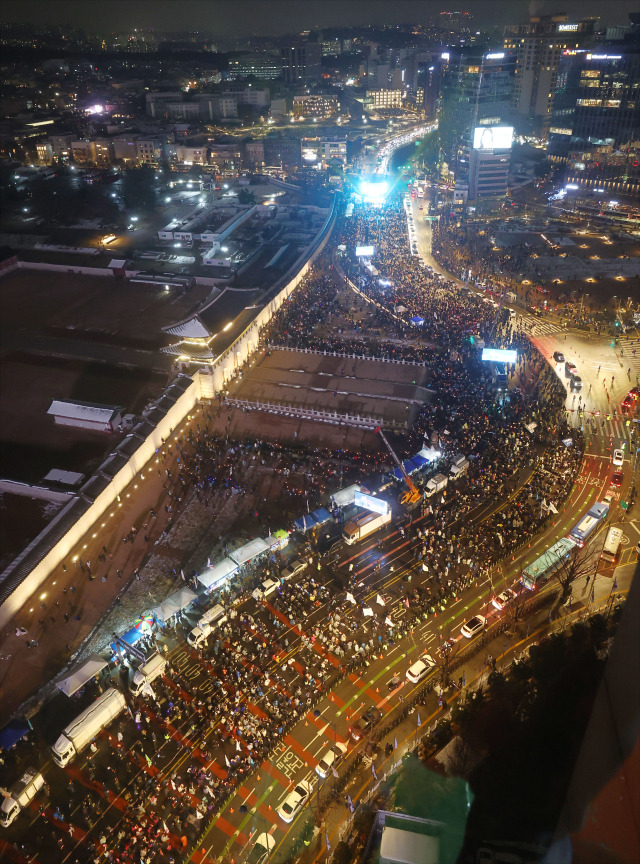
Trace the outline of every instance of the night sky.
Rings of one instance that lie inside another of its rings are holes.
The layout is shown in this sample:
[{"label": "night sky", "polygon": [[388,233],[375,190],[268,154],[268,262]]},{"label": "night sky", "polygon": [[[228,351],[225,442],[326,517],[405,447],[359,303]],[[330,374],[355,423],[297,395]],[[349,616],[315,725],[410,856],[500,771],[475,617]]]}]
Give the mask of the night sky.
[{"label": "night sky", "polygon": [[275,35],[320,27],[412,22],[418,23],[443,10],[466,9],[474,15],[474,24],[479,29],[496,24],[525,22],[530,14],[566,12],[573,21],[582,17],[599,16],[608,25],[628,23],[627,13],[638,9],[636,0],[610,0],[605,5],[599,0],[479,0],[444,3],[439,0],[316,0],[22,0],[18,2],[3,4],[3,21],[8,22],[23,22],[73,25],[91,32],[121,32],[137,27],[182,31],[189,29],[201,29],[215,36]]}]

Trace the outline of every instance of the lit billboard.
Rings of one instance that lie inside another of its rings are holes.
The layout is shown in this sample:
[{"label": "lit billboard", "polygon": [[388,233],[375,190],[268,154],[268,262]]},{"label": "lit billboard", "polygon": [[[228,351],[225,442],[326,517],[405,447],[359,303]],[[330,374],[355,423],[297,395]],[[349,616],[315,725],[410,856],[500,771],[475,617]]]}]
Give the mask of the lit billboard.
[{"label": "lit billboard", "polygon": [[508,363],[513,364],[517,362],[517,350],[506,349],[484,348],[482,352],[482,361],[490,361]]},{"label": "lit billboard", "polygon": [[375,253],[375,246],[355,246],[355,255],[358,257],[373,257]]},{"label": "lit billboard", "polygon": [[473,144],[473,149],[478,150],[510,149],[512,147],[513,133],[513,127],[499,126],[487,126],[485,127],[476,127],[474,131]]},{"label": "lit billboard", "polygon": [[365,509],[384,515],[388,513],[389,509],[389,504],[385,501],[360,491],[356,491],[354,497],[354,504]]}]

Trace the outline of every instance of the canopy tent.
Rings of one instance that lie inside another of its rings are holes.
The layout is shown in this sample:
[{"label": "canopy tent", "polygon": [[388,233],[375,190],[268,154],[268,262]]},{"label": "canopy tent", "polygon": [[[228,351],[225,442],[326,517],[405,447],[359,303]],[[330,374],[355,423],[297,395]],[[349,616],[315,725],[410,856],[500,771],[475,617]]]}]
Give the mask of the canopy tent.
[{"label": "canopy tent", "polygon": [[17,718],[12,718],[0,731],[0,748],[3,750],[8,750],[29,733],[30,727],[25,720]]},{"label": "canopy tent", "polygon": [[331,500],[334,506],[341,507],[345,507],[353,503],[355,498],[355,493],[361,491],[361,486],[357,484],[353,484],[331,495]]},{"label": "canopy tent", "polygon": [[269,550],[269,546],[262,538],[255,538],[232,552],[228,556],[240,566],[245,564]]},{"label": "canopy tent", "polygon": [[268,536],[265,540],[270,550],[276,550],[284,548],[289,543],[289,535],[287,531],[283,529],[279,529]]},{"label": "canopy tent", "polygon": [[423,468],[425,465],[429,464],[429,460],[424,457],[419,453],[411,457],[413,461],[419,468]]},{"label": "canopy tent", "polygon": [[304,514],[304,515],[295,520],[293,524],[297,530],[304,532],[309,530],[314,527],[317,523],[315,519],[312,515],[308,514]]},{"label": "canopy tent", "polygon": [[72,670],[71,674],[64,678],[57,681],[55,686],[69,697],[73,696],[76,692],[108,665],[108,662],[99,655],[94,653],[90,655],[84,663]]},{"label": "canopy tent", "polygon": [[431,446],[427,447],[424,447],[420,450],[418,455],[423,458],[428,462],[432,462],[436,460],[442,456],[441,452],[437,449]]},{"label": "canopy tent", "polygon": [[319,508],[311,514],[319,525],[323,524],[332,519],[331,513],[324,508]]},{"label": "canopy tent", "polygon": [[[416,472],[420,466],[411,459],[405,459],[402,463],[404,469],[407,474],[411,474]],[[392,476],[397,480],[403,480],[403,475],[399,468],[394,468],[392,472]]]},{"label": "canopy tent", "polygon": [[425,322],[425,319],[420,316],[417,316],[417,315],[410,318],[410,323],[411,323],[415,326],[423,326]]},{"label": "canopy tent", "polygon": [[193,591],[185,587],[179,590],[166,599],[158,606],[153,609],[152,613],[157,621],[162,624],[167,622],[176,614],[189,605],[197,596]]},{"label": "canopy tent", "polygon": [[226,579],[237,571],[238,567],[236,563],[229,558],[225,558],[209,567],[202,573],[198,575],[198,581],[202,584],[205,589],[209,590],[216,587]]}]

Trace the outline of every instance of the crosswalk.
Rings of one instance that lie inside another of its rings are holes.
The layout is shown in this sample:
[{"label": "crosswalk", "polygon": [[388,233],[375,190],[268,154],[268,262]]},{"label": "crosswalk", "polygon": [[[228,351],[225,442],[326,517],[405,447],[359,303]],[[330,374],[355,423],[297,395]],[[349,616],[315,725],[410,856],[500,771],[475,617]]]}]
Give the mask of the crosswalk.
[{"label": "crosswalk", "polygon": [[580,412],[579,408],[568,409],[568,417],[570,425],[577,429],[583,427],[584,431],[607,440],[611,437],[614,442],[619,442],[635,440],[638,436],[638,429],[639,425],[625,417],[603,414],[597,415],[589,411]]}]

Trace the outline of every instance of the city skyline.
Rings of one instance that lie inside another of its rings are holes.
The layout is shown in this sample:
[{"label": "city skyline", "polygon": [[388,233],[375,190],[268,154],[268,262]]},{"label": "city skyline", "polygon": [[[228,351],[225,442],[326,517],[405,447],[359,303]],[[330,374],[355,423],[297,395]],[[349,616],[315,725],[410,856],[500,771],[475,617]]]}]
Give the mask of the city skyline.
[{"label": "city skyline", "polygon": [[[448,9],[449,4],[442,2],[425,3],[420,0],[398,0],[393,4],[380,0],[350,0],[346,3],[333,0],[303,3],[292,0],[277,0],[267,3],[262,0],[223,0],[214,4],[203,0],[188,0],[179,4],[169,0],[161,0],[153,5],[143,0],[115,0],[109,4],[73,0],[52,4],[46,0],[28,0],[18,6],[4,10],[4,23],[40,23],[46,25],[71,25],[93,32],[99,31],[116,32],[137,27],[164,30],[202,29],[212,34],[228,37],[240,37],[254,35],[281,35],[303,29],[429,22],[431,18]],[[602,5],[596,0],[568,0],[554,4],[546,0],[488,0],[481,8],[475,3],[467,4],[471,19],[477,28],[499,25],[511,21],[526,21],[530,15],[564,13],[571,18],[599,17],[603,20]],[[630,0],[618,0],[607,5],[606,24],[626,23],[629,12],[636,11],[636,4]]]}]

